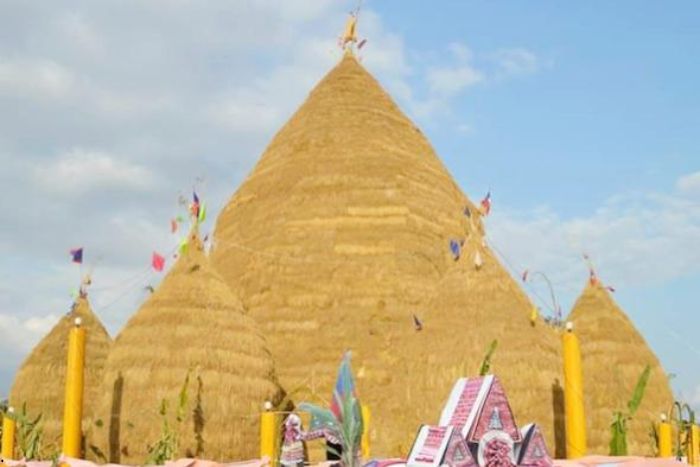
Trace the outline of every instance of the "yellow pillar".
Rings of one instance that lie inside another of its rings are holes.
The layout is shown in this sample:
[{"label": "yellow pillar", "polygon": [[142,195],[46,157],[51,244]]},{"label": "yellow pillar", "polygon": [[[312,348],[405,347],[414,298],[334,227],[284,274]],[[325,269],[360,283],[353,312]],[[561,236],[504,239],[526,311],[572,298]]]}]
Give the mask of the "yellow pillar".
[{"label": "yellow pillar", "polygon": [[81,448],[82,432],[81,428],[83,404],[84,370],[86,331],[81,325],[81,318],[76,318],[75,326],[70,330],[67,363],[63,426],[63,454],[70,457],[77,458],[81,457]]},{"label": "yellow pillar", "polygon": [[363,404],[361,407],[363,423],[363,431],[361,441],[361,451],[362,457],[365,461],[370,458],[370,442],[369,429],[371,418],[371,412],[368,406]]},{"label": "yellow pillar", "polygon": [[277,421],[277,414],[271,410],[273,405],[269,402],[265,402],[265,411],[261,413],[260,424],[260,458],[268,457],[270,460],[270,465],[276,465],[278,460],[276,457],[276,451],[279,438],[279,429]]},{"label": "yellow pillar", "polygon": [[15,429],[16,427],[15,420],[11,418],[8,414],[12,415],[14,411],[13,407],[9,407],[4,417],[3,415],[2,426],[3,430],[2,434],[1,451],[1,455],[2,459],[14,459],[14,449]]},{"label": "yellow pillar", "polygon": [[566,326],[566,331],[562,336],[564,368],[565,419],[566,423],[566,453],[568,460],[584,456],[587,450],[583,393],[583,382],[580,347],[577,336],[573,332],[573,323],[568,322]]},{"label": "yellow pillar", "polygon": [[700,466],[700,425],[692,424],[689,429],[689,435],[688,464],[698,466]]},{"label": "yellow pillar", "polygon": [[665,414],[662,414],[658,429],[658,453],[659,457],[674,457],[673,449],[672,432],[672,427]]}]

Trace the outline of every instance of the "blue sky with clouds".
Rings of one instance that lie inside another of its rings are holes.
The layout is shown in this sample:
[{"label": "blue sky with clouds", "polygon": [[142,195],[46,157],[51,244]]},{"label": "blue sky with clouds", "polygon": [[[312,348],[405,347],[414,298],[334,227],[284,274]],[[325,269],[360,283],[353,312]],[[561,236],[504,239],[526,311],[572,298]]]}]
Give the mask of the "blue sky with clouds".
[{"label": "blue sky with clouds", "polygon": [[[700,6],[695,2],[528,2],[365,0],[358,32],[369,40],[361,53],[362,61],[425,132],[463,190],[476,201],[490,188],[495,206],[487,222],[488,235],[518,272],[526,267],[547,271],[566,310],[572,304],[587,278],[581,252],[591,253],[602,278],[617,288],[615,298],[633,319],[674,378],[675,391],[700,408],[700,318],[696,312],[700,269],[700,97],[696,87],[700,79]],[[147,268],[152,249],[166,251],[178,241],[168,234],[168,219],[177,212],[176,195],[187,190],[198,175],[214,215],[244,178],[271,137],[340,55],[334,43],[354,2],[311,0],[241,2],[81,1],[48,4],[37,1],[4,0],[0,6],[0,181],[9,195],[0,198],[4,218],[0,232],[0,393],[5,393],[20,359],[68,307],[80,273],[67,261],[66,249],[84,244],[87,262],[94,265],[93,306],[114,334],[146,296],[142,285],[159,281]],[[529,293],[545,294],[538,285]]]}]

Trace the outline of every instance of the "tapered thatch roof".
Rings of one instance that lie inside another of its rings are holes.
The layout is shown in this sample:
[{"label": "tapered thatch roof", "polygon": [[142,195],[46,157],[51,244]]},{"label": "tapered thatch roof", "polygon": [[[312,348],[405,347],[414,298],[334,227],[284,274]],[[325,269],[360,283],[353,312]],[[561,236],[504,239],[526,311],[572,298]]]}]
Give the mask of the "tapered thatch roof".
[{"label": "tapered thatch roof", "polygon": [[92,311],[86,297],[79,297],[68,314],[62,317],[46,337],[41,340],[22,364],[15,378],[10,395],[10,402],[18,411],[24,402],[31,417],[42,413],[44,439],[45,443],[60,448],[65,391],[65,380],[69,333],[74,324],[75,318],[80,317],[86,332],[84,396],[84,420],[90,420],[108,352],[111,345],[111,339],[101,322]]},{"label": "tapered thatch roof", "polygon": [[585,404],[589,453],[607,453],[610,440],[610,424],[614,410],[625,410],[638,378],[647,364],[651,365],[652,372],[641,407],[631,423],[628,438],[630,454],[649,455],[653,450],[653,442],[649,435],[650,422],[658,420],[660,414],[670,408],[673,398],[667,377],[657,358],[626,315],[615,302],[604,287],[595,281],[588,283],[572,309],[569,320],[573,322],[581,343],[584,379]]},{"label": "tapered thatch roof", "polygon": [[377,82],[349,53],[316,87],[305,102],[276,135],[254,169],[224,209],[217,222],[212,262],[228,283],[239,285],[244,305],[265,330],[283,385],[290,390],[301,385],[310,390],[293,394],[296,398],[329,397],[339,357],[347,348],[353,349],[360,396],[373,410],[372,442],[376,453],[406,455],[416,426],[425,420],[413,408],[414,403],[429,405],[431,414],[438,414],[448,392],[417,393],[413,388],[419,378],[430,378],[430,370],[441,361],[439,355],[430,356],[417,344],[411,314],[424,308],[436,285],[451,264],[445,257],[448,238],[464,233],[463,210],[468,204],[477,219],[477,211],[461,192],[418,128],[407,118]]},{"label": "tapered thatch roof", "polygon": [[[522,424],[536,422],[541,428],[553,454],[561,440],[555,441],[555,427],[563,422],[556,407],[558,402],[557,382],[561,383],[558,331],[539,320],[533,325],[530,320],[533,305],[520,287],[502,266],[488,247],[483,244],[480,236],[473,236],[465,242],[460,259],[439,285],[424,316],[423,339],[429,341],[435,369],[423,388],[425,392],[432,390],[440,394],[447,394],[457,375],[474,375],[478,373],[482,361],[492,341],[497,338],[498,344],[492,357],[490,372],[498,376],[504,387],[518,423]],[[483,265],[478,268],[474,262],[477,251]]]},{"label": "tapered thatch roof", "polygon": [[162,432],[162,421],[159,412],[162,399],[167,400],[169,405],[168,419],[172,429],[178,426],[175,422],[179,394],[189,370],[191,375],[185,419],[179,427],[180,447],[177,456],[198,456],[210,459],[244,459],[258,455],[259,413],[265,401],[280,402],[283,395],[277,383],[272,359],[262,336],[251,318],[243,314],[240,302],[210,265],[197,236],[193,235],[187,248],[153,294],[129,321],[116,339],[106,364],[100,402],[96,412],[103,422],[100,429],[94,428],[95,437],[91,440],[110,460],[131,463],[143,463],[147,456],[147,447],[160,439]]}]

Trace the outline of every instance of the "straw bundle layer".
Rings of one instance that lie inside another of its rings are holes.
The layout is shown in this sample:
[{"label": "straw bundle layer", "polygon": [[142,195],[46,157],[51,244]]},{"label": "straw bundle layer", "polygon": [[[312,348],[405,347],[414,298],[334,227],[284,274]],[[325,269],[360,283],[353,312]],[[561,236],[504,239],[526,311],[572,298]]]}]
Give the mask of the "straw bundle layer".
[{"label": "straw bundle layer", "polygon": [[[555,428],[559,428],[563,421],[561,412],[557,407],[558,385],[562,384],[559,342],[559,333],[539,319],[534,325],[530,322],[530,314],[534,306],[519,286],[499,263],[487,246],[482,245],[480,237],[466,241],[461,258],[438,287],[425,315],[421,338],[427,342],[432,352],[428,359],[434,369],[426,376],[424,392],[432,390],[440,394],[447,394],[457,375],[476,375],[491,342],[497,338],[498,345],[491,359],[490,373],[497,375],[502,382],[517,421],[521,425],[535,421],[540,426],[553,455],[563,442],[560,438],[555,441]],[[477,251],[483,265],[477,268],[474,261]]]},{"label": "straw bundle layer", "polygon": [[[422,314],[437,285],[453,261],[447,256],[449,238],[482,231],[477,208],[463,195],[418,128],[406,118],[382,88],[352,56],[348,55],[319,83],[302,106],[273,139],[255,168],[221,213],[216,228],[212,262],[228,283],[240,286],[244,306],[260,324],[268,338],[284,386],[296,400],[329,398],[338,362],[344,350],[353,350],[353,365],[358,374],[359,396],[373,410],[373,428],[370,434],[374,452],[389,455],[406,455],[418,424],[436,420],[453,380],[444,383],[444,390],[419,391],[421,380],[435,378],[434,371],[444,372],[443,355],[432,353],[432,343],[414,331],[412,313]],[[465,224],[464,208],[468,207],[473,221]],[[472,336],[466,323],[463,338],[467,342]]]},{"label": "straw bundle layer", "polygon": [[607,290],[599,284],[589,283],[575,304],[568,319],[575,324],[575,329],[580,339],[582,356],[588,443],[590,453],[607,453],[610,440],[610,425],[614,410],[626,411],[628,402],[632,396],[636,382],[647,364],[651,365],[652,371],[641,406],[629,425],[628,446],[630,455],[653,455],[655,443],[650,435],[650,423],[658,421],[660,414],[667,412],[673,402],[673,398],[668,379],[657,358],[624,312],[614,301]]},{"label": "straw bundle layer", "polygon": [[86,345],[84,395],[84,420],[91,420],[107,355],[112,344],[111,339],[103,325],[92,311],[87,298],[81,297],[76,300],[71,312],[61,318],[49,333],[36,346],[20,367],[14,381],[10,395],[10,402],[18,411],[24,402],[30,417],[35,417],[42,413],[43,433],[43,441],[47,449],[54,449],[60,453],[63,414],[68,343],[69,334],[76,318],[82,318],[82,325],[86,330]]},{"label": "straw bundle layer", "polygon": [[[277,383],[272,359],[264,340],[252,319],[242,313],[241,304],[217,273],[211,269],[196,236],[190,240],[189,250],[181,256],[155,292],[130,320],[116,339],[107,363],[97,412],[103,422],[101,428],[94,428],[93,444],[112,461],[142,464],[147,457],[147,446],[152,445],[162,437],[162,418],[159,414],[162,399],[169,403],[168,420],[171,428],[179,433],[179,449],[175,456],[194,456],[216,460],[252,458],[258,455],[259,415],[265,401],[279,402],[284,395]],[[180,425],[175,422],[179,394],[188,372],[191,376],[184,420]]]}]

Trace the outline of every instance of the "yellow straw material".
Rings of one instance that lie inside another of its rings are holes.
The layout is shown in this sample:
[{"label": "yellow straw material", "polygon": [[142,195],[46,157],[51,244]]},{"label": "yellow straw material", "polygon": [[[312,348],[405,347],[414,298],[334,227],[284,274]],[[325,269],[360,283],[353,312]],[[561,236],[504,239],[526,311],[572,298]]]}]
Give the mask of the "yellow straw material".
[{"label": "yellow straw material", "polygon": [[[168,402],[168,425],[179,434],[179,447],[174,458],[195,456],[213,460],[225,460],[254,458],[259,455],[260,412],[265,402],[279,403],[284,395],[277,383],[272,359],[261,334],[251,318],[243,314],[240,302],[223,281],[210,267],[199,238],[193,234],[188,243],[189,247],[181,256],[159,286],[118,335],[108,359],[97,412],[103,426],[93,429],[94,436],[89,443],[96,445],[109,460],[142,465],[148,456],[147,447],[162,438],[163,422],[159,410],[163,399]],[[191,377],[183,423],[175,422],[180,391],[189,372]]]},{"label": "yellow straw material", "polygon": [[607,453],[611,436],[609,427],[615,410],[625,411],[629,400],[632,396],[637,380],[648,363],[652,370],[641,405],[634,417],[628,424],[628,451],[630,455],[652,455],[654,450],[653,441],[649,434],[651,423],[656,422],[660,413],[665,413],[674,402],[668,380],[657,358],[629,319],[614,301],[607,290],[598,283],[589,282],[575,304],[568,320],[574,323],[577,334],[580,340],[583,366],[585,411],[587,419],[588,452]]},{"label": "yellow straw material", "polygon": [[66,370],[69,336],[76,318],[80,318],[82,322],[81,326],[86,330],[83,417],[83,427],[89,429],[92,412],[107,355],[112,341],[103,325],[92,311],[87,298],[82,297],[77,299],[75,306],[71,312],[61,318],[48,335],[39,342],[23,363],[16,376],[10,394],[10,402],[17,410],[21,410],[22,404],[26,402],[28,415],[33,418],[42,413],[43,441],[46,448],[60,450],[64,410],[64,397],[66,385]]},{"label": "yellow straw material", "polygon": [[[454,381],[447,382],[444,391],[416,392],[416,380],[433,377],[429,350],[418,346],[411,313],[421,315],[436,285],[452,263],[446,254],[450,238],[480,227],[478,210],[459,189],[423,135],[351,53],[345,55],[338,65],[318,84],[301,107],[273,139],[255,168],[223,210],[216,225],[212,262],[228,283],[240,290],[244,306],[259,323],[268,339],[284,387],[294,391],[293,399],[322,402],[330,397],[340,357],[346,349],[352,349],[360,397],[373,411],[372,451],[384,455],[406,455],[418,424],[436,417]],[[469,206],[474,226],[465,225],[463,210]],[[417,403],[429,406],[425,418],[412,407]]]}]

